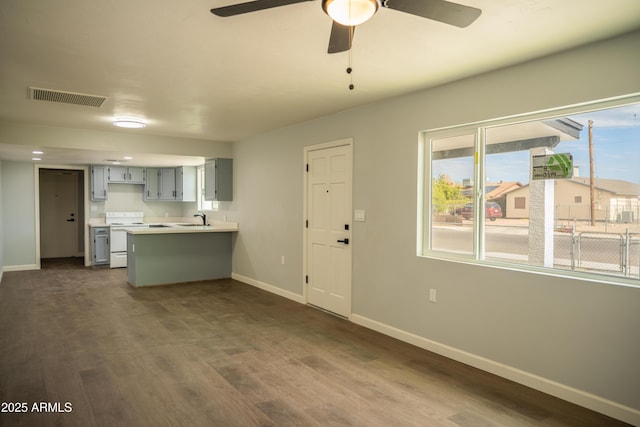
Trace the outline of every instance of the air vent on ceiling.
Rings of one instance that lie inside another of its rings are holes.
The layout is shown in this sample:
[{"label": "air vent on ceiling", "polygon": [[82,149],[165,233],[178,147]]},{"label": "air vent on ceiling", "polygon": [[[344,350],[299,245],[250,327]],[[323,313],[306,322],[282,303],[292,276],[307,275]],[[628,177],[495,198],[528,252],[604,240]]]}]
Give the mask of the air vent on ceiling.
[{"label": "air vent on ceiling", "polygon": [[101,96],[69,92],[41,88],[29,87],[29,94],[31,99],[35,100],[55,102],[78,105],[96,107],[100,108],[107,99],[107,97]]}]

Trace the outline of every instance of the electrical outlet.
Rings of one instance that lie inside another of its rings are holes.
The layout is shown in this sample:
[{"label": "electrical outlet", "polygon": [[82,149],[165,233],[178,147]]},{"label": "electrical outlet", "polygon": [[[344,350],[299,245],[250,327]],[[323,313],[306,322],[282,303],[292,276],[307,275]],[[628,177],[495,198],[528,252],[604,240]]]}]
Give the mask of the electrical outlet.
[{"label": "electrical outlet", "polygon": [[281,257],[281,264],[284,265],[285,263],[285,257],[283,254]]},{"label": "electrical outlet", "polygon": [[429,301],[433,303],[437,302],[437,293],[436,289],[432,288],[430,288],[429,291]]}]

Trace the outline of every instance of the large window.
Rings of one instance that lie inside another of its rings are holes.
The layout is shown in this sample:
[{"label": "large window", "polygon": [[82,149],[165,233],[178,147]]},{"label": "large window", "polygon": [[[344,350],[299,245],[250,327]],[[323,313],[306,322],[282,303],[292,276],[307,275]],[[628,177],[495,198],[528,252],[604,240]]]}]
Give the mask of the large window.
[{"label": "large window", "polygon": [[556,113],[483,123],[478,125],[424,132],[422,143],[421,187],[419,251],[421,255],[529,269],[550,269],[562,274],[603,275],[636,284],[640,283],[640,167],[640,98],[635,97],[572,109],[565,109]]}]

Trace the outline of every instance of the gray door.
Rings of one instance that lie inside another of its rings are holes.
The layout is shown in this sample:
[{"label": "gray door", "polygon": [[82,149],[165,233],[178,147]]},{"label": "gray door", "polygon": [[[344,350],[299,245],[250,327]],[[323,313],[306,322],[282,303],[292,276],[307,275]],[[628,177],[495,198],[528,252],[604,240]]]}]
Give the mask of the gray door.
[{"label": "gray door", "polygon": [[59,170],[41,169],[39,175],[40,193],[39,197],[40,203],[40,252],[41,258],[50,258],[73,257],[78,256],[79,238],[78,228],[80,221],[78,217],[78,205],[79,171],[71,170]]}]

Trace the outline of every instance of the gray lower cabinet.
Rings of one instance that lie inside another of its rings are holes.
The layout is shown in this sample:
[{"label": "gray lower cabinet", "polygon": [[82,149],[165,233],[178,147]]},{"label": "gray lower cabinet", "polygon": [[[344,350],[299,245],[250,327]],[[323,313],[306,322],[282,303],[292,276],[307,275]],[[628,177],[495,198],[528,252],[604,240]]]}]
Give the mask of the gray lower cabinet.
[{"label": "gray lower cabinet", "polygon": [[91,243],[92,265],[106,265],[110,263],[110,244],[109,240],[110,236],[110,227],[91,227]]}]

